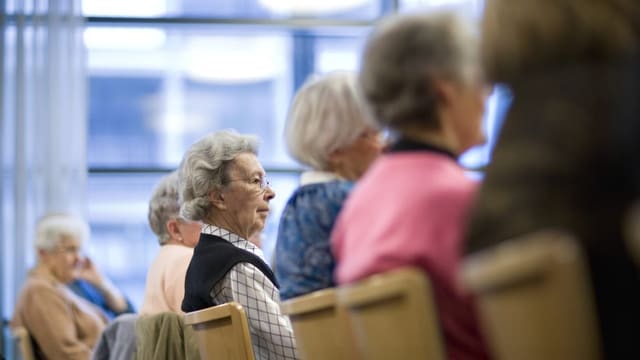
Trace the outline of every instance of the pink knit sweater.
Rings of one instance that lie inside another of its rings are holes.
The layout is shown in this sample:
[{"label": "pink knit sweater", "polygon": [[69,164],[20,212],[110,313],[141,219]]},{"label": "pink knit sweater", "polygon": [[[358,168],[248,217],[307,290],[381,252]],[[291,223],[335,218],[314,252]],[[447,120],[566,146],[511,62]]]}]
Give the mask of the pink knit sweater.
[{"label": "pink knit sweater", "polygon": [[404,266],[414,266],[424,269],[431,281],[433,286],[449,359],[487,359],[487,352],[479,331],[470,297],[458,286],[457,277],[462,251],[462,240],[467,212],[476,191],[477,184],[466,176],[460,166],[451,158],[443,154],[426,151],[413,151],[385,154],[374,164],[356,186],[340,213],[332,234],[332,249],[337,262],[335,276],[338,284],[350,283],[371,275]]}]

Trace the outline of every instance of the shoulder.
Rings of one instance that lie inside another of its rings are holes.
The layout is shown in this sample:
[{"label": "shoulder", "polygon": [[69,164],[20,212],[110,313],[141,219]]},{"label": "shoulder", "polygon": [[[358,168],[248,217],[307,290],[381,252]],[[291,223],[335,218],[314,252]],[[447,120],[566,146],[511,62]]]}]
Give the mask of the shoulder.
[{"label": "shoulder", "polygon": [[228,279],[233,283],[240,283],[246,286],[255,286],[264,287],[266,283],[271,287],[275,287],[274,283],[261,267],[256,264],[246,261],[242,261],[233,265],[229,271],[224,277]]},{"label": "shoulder", "polygon": [[182,262],[185,258],[190,259],[193,254],[193,248],[185,246],[179,245],[173,245],[169,244],[163,246],[160,253],[158,255],[158,260],[165,262]]},{"label": "shoulder", "polygon": [[346,181],[332,181],[330,182],[306,185],[297,189],[288,200],[282,214],[282,223],[286,223],[294,218],[297,223],[301,218],[310,216],[309,221],[314,222],[321,218],[331,219],[339,212],[345,200],[353,188],[353,183]]},{"label": "shoulder", "polygon": [[[426,211],[437,211],[443,204],[454,207],[464,207],[466,203],[472,200],[477,189],[477,182],[466,176],[463,169],[455,162],[448,158],[426,154],[401,154],[391,154],[377,163],[377,167],[365,175],[355,188],[353,194],[346,200],[346,207],[340,216],[348,216],[350,221],[354,218],[361,218],[365,227],[371,224],[371,216],[380,216],[388,219],[393,213],[399,216],[406,216],[411,213],[422,214]],[[381,213],[375,205],[384,204],[385,212]]]},{"label": "shoulder", "polygon": [[49,280],[38,277],[34,277],[30,276],[26,281],[24,286],[22,292],[26,294],[37,293],[52,293],[56,294],[60,292],[56,285],[52,283]]},{"label": "shoulder", "polygon": [[340,202],[344,200],[352,189],[354,184],[349,181],[336,180],[334,181],[304,185],[296,189],[287,202],[287,206],[292,207],[307,206],[314,203],[319,200],[322,201],[336,201]]},{"label": "shoulder", "polygon": [[[55,285],[46,279],[34,278],[30,277],[26,282],[21,291],[19,300],[17,301],[24,305],[27,310],[33,306],[55,303],[68,303],[70,300],[62,285]],[[72,290],[66,290],[70,292]]]},{"label": "shoulder", "polygon": [[[401,194],[407,195],[415,198],[426,197],[420,200],[429,200],[434,197],[456,198],[468,196],[476,191],[478,185],[477,181],[466,175],[464,170],[458,163],[447,157],[429,153],[417,154],[410,158],[408,158],[406,163],[399,166],[393,176],[398,182],[395,184]],[[408,166],[411,164],[415,166]]]}]

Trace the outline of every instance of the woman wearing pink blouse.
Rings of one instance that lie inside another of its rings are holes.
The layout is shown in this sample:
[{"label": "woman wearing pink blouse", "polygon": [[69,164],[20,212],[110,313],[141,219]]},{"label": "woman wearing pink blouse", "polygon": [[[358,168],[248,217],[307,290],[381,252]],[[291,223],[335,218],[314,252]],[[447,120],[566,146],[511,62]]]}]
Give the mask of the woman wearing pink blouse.
[{"label": "woman wearing pink blouse", "polygon": [[488,357],[469,296],[460,289],[456,280],[462,249],[461,241],[467,212],[476,190],[476,183],[468,178],[457,162],[457,157],[471,147],[484,141],[481,124],[487,92],[480,78],[475,40],[472,30],[451,14],[397,16],[381,24],[370,37],[366,47],[359,81],[365,98],[369,104],[378,126],[387,128],[397,137],[389,150],[376,161],[356,186],[340,213],[332,235],[332,247],[337,263],[335,274],[338,284],[351,283],[373,274],[405,266],[415,266],[424,269],[432,283],[449,359],[484,359]]}]

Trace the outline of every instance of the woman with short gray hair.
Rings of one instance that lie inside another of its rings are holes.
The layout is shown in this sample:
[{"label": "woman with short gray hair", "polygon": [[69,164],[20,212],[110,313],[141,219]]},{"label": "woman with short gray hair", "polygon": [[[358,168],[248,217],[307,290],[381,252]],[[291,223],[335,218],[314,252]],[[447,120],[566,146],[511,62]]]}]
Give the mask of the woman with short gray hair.
[{"label": "woman with short gray hair", "polygon": [[291,106],[285,129],[285,138],[291,155],[303,164],[313,169],[302,174],[301,185],[288,200],[281,217],[276,248],[276,274],[281,284],[281,299],[287,299],[321,289],[335,286],[333,279],[334,262],[329,245],[329,236],[338,213],[357,179],[363,175],[369,166],[379,155],[383,146],[379,130],[372,126],[367,112],[357,90],[356,74],[351,72],[335,72],[310,78],[297,93]]},{"label": "woman with short gray hair", "polygon": [[269,202],[275,195],[266,178],[265,172],[257,157],[258,146],[256,137],[239,134],[234,131],[225,130],[210,134],[191,146],[183,158],[179,170],[179,188],[182,201],[181,214],[185,219],[202,221],[203,225],[200,237],[187,271],[185,283],[185,295],[182,304],[182,311],[190,312],[233,301],[240,303],[246,311],[249,325],[253,340],[254,353],[257,359],[297,359],[295,344],[289,320],[280,314],[278,283],[258,246],[250,241],[253,235],[263,229],[269,212]]},{"label": "woman with short gray hair", "polygon": [[[423,129],[436,130],[448,125],[438,115],[443,88],[460,87],[469,91],[477,87],[480,77],[479,56],[477,38],[469,24],[452,13],[435,13],[437,14],[415,15],[389,19],[373,32],[366,47],[359,80],[362,91],[373,113],[373,120],[381,127],[388,127],[396,132],[409,133]],[[468,140],[473,145],[482,139],[482,134],[479,129],[469,126],[477,132],[476,137]],[[460,144],[463,151],[471,144]]]},{"label": "woman with short gray hair", "polygon": [[147,276],[143,304],[140,310],[140,314],[154,314],[162,312],[171,312],[182,313],[181,306],[184,295],[184,288],[186,272],[192,256],[193,250],[199,239],[201,223],[184,219],[179,216],[178,175],[176,170],[162,178],[156,187],[149,202],[148,219],[150,227],[156,236],[161,247],[150,267]]},{"label": "woman with short gray hair", "polygon": [[362,178],[344,205],[332,233],[331,244],[336,260],[335,278],[339,285],[353,283],[373,274],[405,266],[415,266],[423,269],[433,286],[448,359],[486,359],[488,355],[469,296],[461,290],[456,281],[460,261],[465,217],[478,185],[467,177],[457,161],[458,156],[473,146],[484,142],[481,125],[487,93],[480,75],[477,43],[471,27],[451,13],[433,13],[395,16],[382,23],[369,38],[366,45],[360,75],[360,82],[364,96],[372,110],[374,121],[392,132],[396,139],[388,151],[379,158]]}]

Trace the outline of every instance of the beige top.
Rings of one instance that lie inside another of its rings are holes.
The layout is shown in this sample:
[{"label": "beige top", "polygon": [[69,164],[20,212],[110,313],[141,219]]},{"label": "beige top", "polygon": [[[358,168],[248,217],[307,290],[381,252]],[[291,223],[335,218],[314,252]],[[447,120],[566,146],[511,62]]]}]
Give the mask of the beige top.
[{"label": "beige top", "polygon": [[12,321],[12,327],[24,326],[39,347],[41,357],[45,359],[81,359],[85,360],[90,358],[92,349],[106,324],[107,319],[97,307],[76,295],[64,284],[58,281],[44,269],[36,268],[31,271],[19,296]]},{"label": "beige top", "polygon": [[140,314],[148,315],[155,314],[162,312],[172,312],[182,314],[181,307],[182,301],[184,297],[186,272],[192,257],[193,249],[185,246],[173,244],[166,244],[161,247],[148,272],[147,277],[143,304],[140,310]]}]

